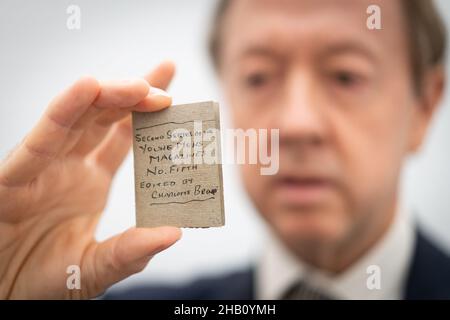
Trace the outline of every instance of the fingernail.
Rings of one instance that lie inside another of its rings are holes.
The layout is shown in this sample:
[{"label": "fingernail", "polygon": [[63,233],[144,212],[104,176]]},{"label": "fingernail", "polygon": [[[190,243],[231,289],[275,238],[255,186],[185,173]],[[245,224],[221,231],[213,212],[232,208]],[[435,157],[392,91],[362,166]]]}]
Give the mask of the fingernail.
[{"label": "fingernail", "polygon": [[154,87],[150,87],[149,93],[151,94],[149,95],[162,96],[170,98],[172,97],[165,91],[159,88]]}]

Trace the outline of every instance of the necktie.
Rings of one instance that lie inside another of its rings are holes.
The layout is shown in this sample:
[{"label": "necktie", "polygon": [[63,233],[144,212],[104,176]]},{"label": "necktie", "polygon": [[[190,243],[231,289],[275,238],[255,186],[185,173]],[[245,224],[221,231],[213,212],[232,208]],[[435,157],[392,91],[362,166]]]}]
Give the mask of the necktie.
[{"label": "necktie", "polygon": [[286,300],[333,300],[333,298],[323,293],[319,290],[310,286],[305,281],[299,281],[294,284],[282,295],[281,299]]}]

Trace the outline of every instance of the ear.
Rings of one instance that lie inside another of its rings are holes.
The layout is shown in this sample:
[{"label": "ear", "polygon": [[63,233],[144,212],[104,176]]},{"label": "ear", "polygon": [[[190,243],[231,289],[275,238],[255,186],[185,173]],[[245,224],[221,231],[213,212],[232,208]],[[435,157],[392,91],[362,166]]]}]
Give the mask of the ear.
[{"label": "ear", "polygon": [[417,98],[416,111],[415,109],[412,128],[412,132],[409,149],[411,153],[417,152],[422,145],[431,122],[433,116],[438,108],[440,102],[444,92],[445,84],[445,72],[443,66],[438,66],[431,69],[425,75],[422,87],[422,91]]}]

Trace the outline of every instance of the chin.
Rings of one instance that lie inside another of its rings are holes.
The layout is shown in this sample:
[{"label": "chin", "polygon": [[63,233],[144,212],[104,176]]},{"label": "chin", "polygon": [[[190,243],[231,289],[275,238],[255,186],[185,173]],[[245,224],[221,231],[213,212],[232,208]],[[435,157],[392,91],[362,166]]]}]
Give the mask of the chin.
[{"label": "chin", "polygon": [[275,230],[276,233],[287,243],[299,245],[332,245],[337,243],[346,238],[348,222],[344,215],[336,211],[324,210],[282,210],[277,212],[276,216],[268,217],[269,222]]}]

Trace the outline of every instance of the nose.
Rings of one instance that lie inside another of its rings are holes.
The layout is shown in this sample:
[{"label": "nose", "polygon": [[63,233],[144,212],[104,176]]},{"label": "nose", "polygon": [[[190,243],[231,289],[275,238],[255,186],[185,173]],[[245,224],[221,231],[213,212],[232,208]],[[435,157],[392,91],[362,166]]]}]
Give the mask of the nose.
[{"label": "nose", "polygon": [[279,119],[280,137],[281,142],[309,145],[318,145],[324,143],[326,139],[326,123],[324,115],[323,101],[320,91],[320,86],[316,82],[313,75],[303,70],[293,69],[287,77],[284,86],[284,95],[280,104],[280,111],[277,117]]}]

